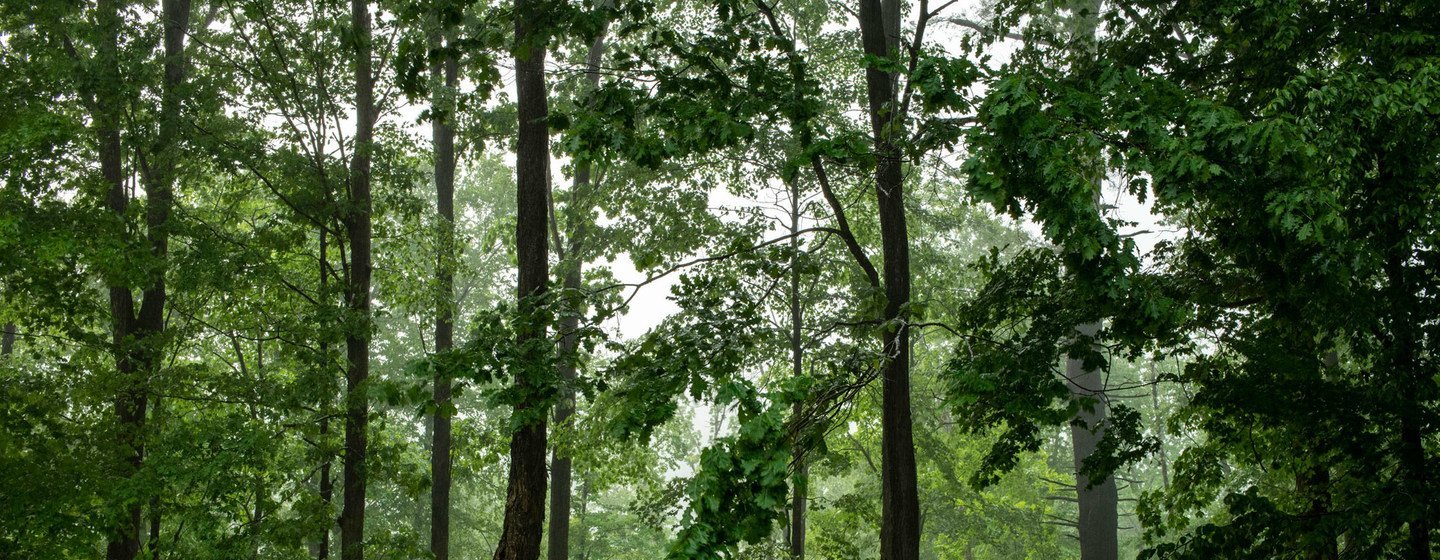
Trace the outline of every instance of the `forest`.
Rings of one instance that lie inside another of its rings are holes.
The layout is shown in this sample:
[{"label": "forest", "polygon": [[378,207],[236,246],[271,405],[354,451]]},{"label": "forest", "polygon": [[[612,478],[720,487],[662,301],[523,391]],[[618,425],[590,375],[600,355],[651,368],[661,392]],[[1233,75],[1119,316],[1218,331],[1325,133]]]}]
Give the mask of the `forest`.
[{"label": "forest", "polygon": [[1434,559],[1440,549],[1440,0],[0,0],[0,558],[23,560],[462,560],[931,560]]}]

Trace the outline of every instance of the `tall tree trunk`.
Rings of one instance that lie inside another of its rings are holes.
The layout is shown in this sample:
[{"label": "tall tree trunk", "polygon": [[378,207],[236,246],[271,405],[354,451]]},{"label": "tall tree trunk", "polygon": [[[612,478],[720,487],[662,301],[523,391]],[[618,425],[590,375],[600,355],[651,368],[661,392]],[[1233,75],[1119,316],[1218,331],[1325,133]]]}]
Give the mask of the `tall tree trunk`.
[{"label": "tall tree trunk", "polygon": [[[567,221],[567,247],[561,255],[564,262],[562,285],[567,294],[577,293],[582,287],[583,269],[585,261],[586,233],[585,224],[579,222],[586,213],[572,210],[588,207],[592,171],[589,161],[578,161],[571,190],[571,219]],[[549,520],[547,558],[551,560],[568,560],[570,553],[569,539],[572,504],[572,479],[573,467],[571,458],[557,448],[552,452]],[[558,322],[557,329],[561,337],[557,365],[557,375],[564,386],[554,412],[556,428],[565,425],[575,410],[575,396],[572,384],[576,377],[579,321],[583,306],[577,302],[574,307],[563,314]],[[590,46],[587,55],[586,85],[592,90],[598,87],[600,79],[600,67],[606,46],[607,22]]]},{"label": "tall tree trunk", "polygon": [[[522,324],[517,330],[517,345],[534,347],[532,341],[546,338],[546,328],[535,311],[547,289],[549,248],[547,235],[549,146],[547,120],[548,104],[544,72],[546,51],[544,30],[538,28],[540,17],[532,0],[517,0],[514,7],[516,35],[515,60],[518,124],[516,163],[517,177],[517,213],[516,242],[518,266],[517,294]],[[522,400],[516,403],[513,414],[516,420],[510,446],[510,467],[502,533],[494,556],[495,560],[537,560],[545,520],[547,425],[544,381],[523,373],[514,380]],[[539,353],[524,359],[541,360]]]},{"label": "tall tree trunk", "polygon": [[[100,0],[97,7],[97,21],[104,37],[96,47],[101,69],[109,86],[97,92],[95,122],[102,176],[108,189],[107,207],[119,219],[124,220],[128,205],[123,166],[120,132],[122,105],[118,54],[122,17],[119,2],[115,0]],[[144,397],[137,398],[143,389],[138,378],[134,342],[130,340],[134,329],[134,298],[129,286],[111,285],[108,290],[112,321],[112,333],[117,373],[122,384],[115,401],[118,442],[126,454],[121,465],[122,476],[128,478],[138,471],[143,460],[143,449],[139,437],[145,415]],[[140,503],[135,501],[125,505],[122,517],[109,535],[106,552],[106,560],[133,560],[139,551]]]},{"label": "tall tree trunk", "polygon": [[[800,249],[798,233],[800,229],[800,194],[798,180],[791,180],[790,185],[790,247],[791,251],[789,296],[790,314],[791,376],[796,379],[802,376],[804,351],[802,332],[803,320],[803,307],[801,299],[799,255]],[[806,520],[808,493],[808,464],[804,457],[804,451],[797,443],[791,514],[788,541],[791,559],[802,560],[805,554]],[[794,413],[797,417],[803,410],[800,402],[794,404]]]},{"label": "tall tree trunk", "polygon": [[[119,439],[128,456],[122,461],[122,476],[129,478],[139,471],[145,458],[143,437],[148,399],[148,379],[158,367],[166,297],[165,266],[153,270],[142,289],[142,299],[137,315],[134,294],[128,285],[110,285],[109,290],[115,358],[121,384],[115,403]],[[146,193],[145,225],[151,256],[163,262],[168,257],[168,233],[180,117],[180,91],[185,77],[184,40],[189,27],[189,0],[165,0],[162,5],[164,53],[159,136],[152,149],[153,167],[141,156],[139,162]],[[97,6],[97,19],[103,35],[96,52],[107,84],[95,93],[95,120],[102,177],[109,190],[106,207],[120,219],[125,220],[129,201],[125,188],[120,125],[125,103],[121,95],[119,57],[120,30],[123,20],[121,4],[113,0],[102,0]],[[125,505],[124,514],[107,541],[106,556],[108,560],[133,560],[139,552],[142,523],[141,501],[135,500]]]},{"label": "tall tree trunk", "polygon": [[[435,326],[435,354],[442,354],[453,349],[455,299],[454,292],[455,253],[454,198],[455,157],[453,120],[456,109],[444,100],[453,98],[453,90],[458,82],[458,64],[453,55],[447,55],[443,61],[433,64],[430,69],[433,80],[441,83],[446,91],[435,94],[432,106],[441,109],[432,123],[433,149],[439,235],[436,275],[438,287]],[[430,548],[435,560],[449,560],[452,424],[451,402],[452,376],[443,368],[436,368],[433,393],[436,408],[432,420],[431,462],[432,476],[431,501]],[[435,47],[442,47],[443,32],[432,42]]]},{"label": "tall tree trunk", "polygon": [[[1086,369],[1083,359],[1066,358],[1066,376],[1073,398],[1095,401],[1093,407],[1082,407],[1075,423],[1071,425],[1071,435],[1074,452],[1073,464],[1076,472],[1076,485],[1079,513],[1078,528],[1082,560],[1116,560],[1118,553],[1118,491],[1113,475],[1094,484],[1082,471],[1082,465],[1096,449],[1104,434],[1104,425],[1107,415],[1107,406],[1104,400],[1104,379],[1100,369]],[[1089,323],[1075,329],[1083,336],[1092,337],[1099,331],[1099,323]]]},{"label": "tall tree trunk", "polygon": [[[1072,398],[1095,401],[1093,407],[1083,407],[1071,427],[1071,433],[1079,514],[1078,529],[1082,560],[1115,560],[1118,555],[1118,491],[1113,475],[1101,481],[1092,481],[1082,473],[1082,465],[1095,451],[1104,434],[1108,405],[1105,399],[1105,381],[1099,369],[1086,369],[1082,359],[1067,358],[1066,375]],[[1067,7],[1071,11],[1066,22],[1075,54],[1086,57],[1092,53],[1101,4],[1101,0],[1073,0]],[[1092,182],[1095,188],[1096,213],[1100,212],[1099,195],[1105,170],[1098,156],[1081,167],[1093,175]],[[1091,338],[1099,332],[1099,322],[1076,326],[1076,333]]]},{"label": "tall tree trunk", "polygon": [[[327,560],[329,557],[331,534],[335,524],[332,507],[333,497],[333,485],[331,471],[333,456],[322,448],[323,457],[320,467],[319,493],[327,522],[320,537],[316,551],[317,560]],[[329,302],[329,285],[328,238],[325,226],[321,226],[319,233],[318,249],[319,259],[319,293]],[[319,429],[320,441],[325,441],[330,432],[330,410],[333,405],[333,394],[327,393],[323,398],[320,408],[321,414]],[[329,362],[330,340],[328,336],[322,334],[318,344],[323,362]],[[322,362],[321,371],[327,377],[333,373],[328,364]]]},{"label": "tall tree trunk", "polygon": [[364,560],[364,528],[366,504],[369,404],[366,396],[369,368],[371,317],[371,217],[372,207],[370,178],[374,120],[371,31],[371,19],[368,0],[351,0],[355,54],[355,94],[356,130],[349,182],[349,194],[345,220],[350,256],[346,293],[350,319],[346,337],[347,359],[345,407],[346,424],[343,475],[343,503],[340,521],[341,556],[343,560]]},{"label": "tall tree trunk", "polygon": [[[903,190],[902,155],[894,141],[904,123],[899,117],[895,75],[871,66],[866,69],[868,109],[874,135],[876,197],[881,232],[886,304],[883,316],[883,348],[887,358],[882,370],[882,501],[881,560],[915,560],[919,557],[920,525],[916,468],[910,400],[910,354],[908,312],[911,290],[908,238]],[[873,57],[894,58],[898,53],[898,19],[899,1],[860,0],[859,19],[864,52]]]}]

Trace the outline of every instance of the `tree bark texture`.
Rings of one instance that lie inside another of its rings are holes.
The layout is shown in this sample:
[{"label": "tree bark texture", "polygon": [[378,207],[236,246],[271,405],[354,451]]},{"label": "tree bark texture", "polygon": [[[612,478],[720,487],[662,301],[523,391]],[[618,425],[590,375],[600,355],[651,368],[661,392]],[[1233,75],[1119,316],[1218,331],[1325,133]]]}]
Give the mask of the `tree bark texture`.
[{"label": "tree bark texture", "polygon": [[[882,372],[882,503],[881,560],[916,560],[919,555],[920,527],[916,467],[911,418],[908,310],[911,292],[908,237],[904,205],[902,155],[893,140],[903,123],[897,118],[896,76],[871,66],[866,69],[867,96],[875,150],[875,186],[881,234],[886,304],[882,318],[883,349],[887,357]],[[875,57],[892,58],[898,55],[898,30],[898,3],[879,0],[860,0],[859,19],[864,53]]]},{"label": "tree bark texture", "polygon": [[[442,354],[453,349],[455,298],[454,292],[455,256],[454,197],[455,157],[453,120],[454,106],[445,106],[444,99],[448,96],[437,93],[432,105],[443,110],[437,112],[432,128],[439,237],[436,273],[438,287],[435,324],[435,354]],[[435,560],[449,560],[450,500],[452,480],[452,419],[449,409],[453,382],[450,373],[437,367],[433,381],[433,397],[436,407],[432,420],[431,466],[432,470],[430,548]],[[433,81],[441,83],[446,90],[453,90],[458,83],[458,64],[453,56],[446,56],[444,60],[433,65],[430,70]],[[432,46],[440,47],[442,39],[437,37]]]},{"label": "tree bark texture", "polygon": [[[545,34],[538,26],[538,16],[530,0],[518,0],[514,7],[516,31],[515,57],[518,127],[516,163],[517,177],[517,219],[516,242],[518,266],[517,296],[523,324],[517,331],[517,344],[524,345],[546,337],[545,327],[530,313],[547,290],[548,274],[549,145],[547,119],[548,103],[544,72]],[[528,374],[519,374],[515,382],[523,399],[515,405],[514,414],[517,420],[510,446],[510,467],[502,532],[494,556],[495,560],[534,560],[538,559],[545,516],[547,475],[546,465],[548,410],[544,409],[545,388]]]},{"label": "tree bark texture", "polygon": [[[166,291],[164,266],[154,268],[142,289],[138,312],[134,292],[126,285],[109,285],[113,345],[119,384],[115,404],[118,439],[127,456],[121,461],[120,475],[128,479],[140,471],[144,461],[143,435],[148,405],[148,385],[159,364],[164,327]],[[173,202],[173,185],[178,143],[182,91],[185,79],[184,42],[189,27],[189,0],[165,0],[162,5],[163,44],[164,48],[159,133],[146,158],[139,149],[136,157],[146,193],[145,229],[151,257],[162,262],[168,257],[169,219]],[[123,20],[121,4],[112,0],[104,0],[97,4],[97,18],[102,36],[96,50],[105,85],[94,92],[94,114],[102,178],[109,191],[105,201],[109,210],[123,222],[130,204],[125,187],[121,126],[126,105],[122,93],[119,61],[120,31]],[[141,549],[142,511],[140,499],[123,505],[123,514],[106,542],[107,560],[133,560]]]},{"label": "tree bark texture", "polygon": [[[1073,398],[1093,402],[1093,407],[1083,407],[1071,427],[1079,515],[1078,528],[1082,560],[1116,560],[1118,555],[1118,490],[1113,476],[1097,482],[1084,475],[1081,469],[1084,463],[1096,449],[1104,434],[1104,425],[1107,415],[1107,407],[1104,397],[1104,376],[1100,369],[1087,369],[1082,359],[1066,358],[1066,376]],[[1079,334],[1093,337],[1099,330],[1099,323],[1089,323],[1077,328]]]},{"label": "tree bark texture", "polygon": [[[800,378],[803,374],[804,345],[802,330],[804,317],[800,285],[800,247],[798,235],[800,228],[800,195],[798,182],[793,179],[790,183],[790,243],[791,255],[789,284],[791,372],[792,378]],[[800,560],[805,557],[806,525],[806,516],[808,504],[808,465],[803,452],[797,444],[788,540],[791,559]],[[794,404],[794,414],[799,415],[802,410],[801,403]]]},{"label": "tree bark texture", "polygon": [[354,33],[354,54],[356,131],[349,178],[348,203],[344,216],[350,259],[345,292],[349,314],[346,336],[347,367],[346,372],[343,483],[343,502],[340,523],[341,559],[346,560],[364,560],[364,530],[366,506],[369,405],[366,395],[370,364],[371,316],[372,237],[371,160],[374,119],[370,5],[367,0],[351,0],[351,22]]},{"label": "tree bark texture", "polygon": [[[570,516],[572,508],[572,484],[573,466],[571,458],[557,448],[552,452],[547,558],[551,560],[569,560]],[[558,378],[564,386],[554,411],[554,419],[557,429],[568,421],[575,409],[575,395],[571,385],[576,378],[579,318],[582,306],[577,304],[560,318],[556,328],[560,336],[557,369]],[[571,212],[572,218],[567,224],[567,247],[562,255],[564,262],[562,285],[567,294],[573,294],[582,288],[583,269],[585,261],[585,226],[577,221],[582,219],[583,212]],[[607,23],[591,44],[587,54],[586,86],[592,90],[598,87],[600,79],[600,67],[606,46]],[[591,187],[592,171],[589,162],[577,161],[572,185],[570,205],[588,208],[588,191]]]}]

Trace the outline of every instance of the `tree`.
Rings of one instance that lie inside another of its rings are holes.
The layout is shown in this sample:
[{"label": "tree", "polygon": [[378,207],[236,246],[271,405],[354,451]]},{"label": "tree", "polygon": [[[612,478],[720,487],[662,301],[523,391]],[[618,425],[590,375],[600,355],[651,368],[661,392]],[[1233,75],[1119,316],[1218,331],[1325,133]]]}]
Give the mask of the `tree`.
[{"label": "tree", "polygon": [[375,119],[370,3],[366,0],[351,0],[351,16],[355,93],[355,132],[346,203],[343,214],[349,253],[349,265],[345,270],[345,298],[349,313],[346,336],[345,442],[344,446],[343,507],[340,519],[342,560],[363,560],[367,482],[367,456],[369,420],[368,383],[370,372],[372,241],[371,157]]},{"label": "tree", "polygon": [[[557,377],[562,386],[560,398],[555,405],[554,424],[558,429],[569,422],[575,408],[575,381],[580,348],[580,320],[584,309],[582,295],[584,265],[591,250],[587,243],[590,208],[594,206],[591,162],[582,160],[575,162],[563,245],[558,237],[556,249],[561,262],[563,298],[570,306],[562,311],[556,326],[558,342]],[[547,556],[551,560],[567,560],[570,556],[570,524],[572,497],[572,458],[557,445],[550,462],[551,482]],[[592,91],[599,86],[601,66],[606,47],[607,19],[587,49],[585,57],[585,87]],[[558,220],[552,207],[550,220]]]},{"label": "tree", "polygon": [[549,32],[543,25],[539,7],[528,0],[519,0],[514,5],[517,118],[516,179],[517,198],[516,249],[518,264],[517,297],[520,322],[515,341],[525,358],[513,382],[516,390],[511,428],[510,465],[504,524],[494,558],[498,560],[537,560],[544,519],[546,483],[547,418],[553,385],[544,371],[551,343],[546,341],[545,298],[549,281],[548,246],[549,141],[548,106],[544,65]]},{"label": "tree", "polygon": [[[458,62],[453,54],[446,54],[430,65],[431,80],[436,84],[432,99],[432,137],[438,238],[435,275],[437,286],[434,332],[434,353],[439,354],[451,351],[454,346],[455,290],[454,286],[455,240],[454,184],[456,163],[455,158],[455,105],[446,101],[453,98],[458,82]],[[449,560],[450,500],[452,469],[452,417],[456,408],[451,399],[453,381],[447,371],[437,368],[433,381],[433,396],[435,407],[432,417],[430,550],[437,560]],[[443,49],[452,30],[442,23],[431,39],[431,49]]]}]

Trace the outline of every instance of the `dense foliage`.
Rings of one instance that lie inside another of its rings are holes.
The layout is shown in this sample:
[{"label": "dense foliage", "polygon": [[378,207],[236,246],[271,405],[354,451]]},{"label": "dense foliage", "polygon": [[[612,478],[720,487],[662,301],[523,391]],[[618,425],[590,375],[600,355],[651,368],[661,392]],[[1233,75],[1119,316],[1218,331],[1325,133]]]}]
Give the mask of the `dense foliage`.
[{"label": "dense foliage", "polygon": [[0,559],[388,558],[607,559],[698,558],[973,559],[1430,558],[1440,551],[1440,137],[1440,4],[1423,0],[1032,1],[516,0],[51,0],[0,3]]}]

